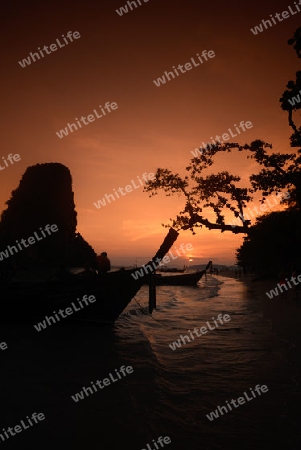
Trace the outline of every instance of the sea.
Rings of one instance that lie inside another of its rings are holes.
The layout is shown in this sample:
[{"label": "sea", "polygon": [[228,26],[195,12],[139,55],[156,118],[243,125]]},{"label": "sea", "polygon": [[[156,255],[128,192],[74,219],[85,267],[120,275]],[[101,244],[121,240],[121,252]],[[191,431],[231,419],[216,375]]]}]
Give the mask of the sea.
[{"label": "sea", "polygon": [[[1,368],[1,395],[0,434],[30,417],[34,412],[44,414],[45,419],[25,429],[0,441],[3,448],[27,449],[108,449],[155,450],[163,448],[180,450],[268,449],[300,449],[299,408],[296,404],[296,416],[292,404],[295,392],[299,389],[296,370],[290,357],[291,343],[279,339],[273,332],[268,318],[264,317],[260,302],[254,290],[240,279],[206,275],[195,287],[173,286],[157,286],[157,307],[150,316],[148,312],[148,286],[142,288],[113,326],[81,325],[52,326],[40,332],[29,326],[1,326],[1,340],[7,342],[7,350],[0,350]],[[220,314],[228,314],[231,320],[184,344],[173,350],[171,344],[195,328],[205,327],[207,321],[214,327],[213,320]],[[267,385],[268,391],[211,420],[210,413],[228,402],[254,390],[256,385]],[[108,377],[110,373],[115,375],[116,381],[75,401],[72,397],[97,381]],[[132,367],[131,373],[116,377],[122,366]]]}]

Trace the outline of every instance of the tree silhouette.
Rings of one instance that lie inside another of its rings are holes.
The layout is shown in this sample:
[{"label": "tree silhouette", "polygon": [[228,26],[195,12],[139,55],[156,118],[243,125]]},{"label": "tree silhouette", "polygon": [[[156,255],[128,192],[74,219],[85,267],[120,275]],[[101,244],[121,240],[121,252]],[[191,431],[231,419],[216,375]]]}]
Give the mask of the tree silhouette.
[{"label": "tree silhouette", "polygon": [[[195,234],[194,228],[205,226],[209,229],[218,229],[222,232],[226,231],[249,234],[250,220],[244,220],[244,210],[252,199],[254,191],[261,191],[263,203],[272,192],[278,193],[286,188],[289,197],[291,192],[295,192],[294,199],[298,200],[298,206],[301,202],[301,192],[299,184],[300,176],[300,166],[301,158],[295,155],[274,153],[269,156],[266,149],[273,146],[257,139],[250,144],[240,145],[236,143],[218,144],[211,148],[207,148],[200,156],[192,159],[186,170],[190,174],[182,177],[178,174],[173,174],[170,170],[161,168],[157,169],[154,180],[147,182],[144,191],[150,193],[150,196],[156,195],[161,189],[168,196],[178,194],[184,195],[185,204],[183,209],[172,222],[172,227],[185,230],[189,229]],[[239,176],[230,174],[228,171],[202,176],[202,172],[214,164],[214,155],[224,152],[230,152],[234,150],[249,152],[248,157],[255,159],[259,166],[265,167],[258,174],[250,175],[250,185],[242,188],[237,185],[242,180]],[[224,214],[227,209],[232,212],[235,218],[240,218],[242,226],[234,226],[226,223]],[[207,210],[215,212],[216,221],[212,222],[206,216]]]},{"label": "tree silhouette", "polygon": [[[281,106],[283,110],[288,112],[288,121],[294,132],[296,134],[295,139],[298,139],[299,144],[296,146],[300,146],[300,136],[301,128],[296,126],[293,119],[293,111],[298,111],[301,107],[301,102],[293,102],[296,104],[292,104],[289,100],[296,96],[300,93],[301,87],[301,71],[296,71],[296,81],[290,80],[287,84],[287,89],[282,95],[280,99]],[[293,38],[288,40],[288,44],[293,46],[297,54],[298,58],[301,58],[301,27],[295,31]]]},{"label": "tree silhouette", "polygon": [[247,267],[252,272],[277,275],[281,269],[291,270],[293,264],[297,264],[300,260],[301,234],[301,226],[300,215],[298,211],[285,210],[287,211],[273,212],[257,218],[256,223],[250,228],[249,233],[244,239],[242,246],[237,250],[236,255],[237,263],[241,266]]},{"label": "tree silhouette", "polygon": [[[200,151],[200,155],[193,158],[186,168],[188,175],[181,177],[178,173],[174,173],[168,169],[158,168],[153,180],[147,182],[144,191],[149,193],[150,197],[162,190],[167,196],[176,195],[183,195],[185,202],[183,208],[175,218],[171,219],[171,225],[163,225],[185,230],[190,229],[195,234],[194,228],[203,227],[210,229],[218,229],[222,232],[243,233],[248,235],[250,231],[250,220],[244,220],[244,210],[253,198],[253,194],[257,191],[261,192],[261,203],[265,203],[267,197],[273,193],[279,193],[286,189],[286,199],[281,203],[286,203],[290,209],[296,209],[300,211],[301,203],[301,160],[300,149],[294,153],[271,153],[272,145],[258,139],[249,144],[227,143],[222,144],[218,142],[213,146],[208,144],[204,150]],[[234,151],[247,152],[247,157],[256,161],[258,165],[259,172],[249,176],[250,186],[239,187],[240,176],[224,171],[215,174],[203,175],[204,171],[213,166],[215,156],[223,152],[230,152]],[[289,82],[290,91],[286,91],[280,100],[282,108],[288,111],[290,124],[293,128],[294,132],[291,138],[291,147],[299,147],[301,143],[301,128],[297,129],[292,120],[292,108],[288,101],[301,87],[301,72],[297,72],[297,83]],[[293,44],[298,56],[301,57],[301,27],[295,33],[289,44]],[[225,223],[225,210],[231,211],[242,223],[240,227]],[[215,223],[205,216],[208,211],[215,213]],[[301,109],[301,102],[294,108]]]}]

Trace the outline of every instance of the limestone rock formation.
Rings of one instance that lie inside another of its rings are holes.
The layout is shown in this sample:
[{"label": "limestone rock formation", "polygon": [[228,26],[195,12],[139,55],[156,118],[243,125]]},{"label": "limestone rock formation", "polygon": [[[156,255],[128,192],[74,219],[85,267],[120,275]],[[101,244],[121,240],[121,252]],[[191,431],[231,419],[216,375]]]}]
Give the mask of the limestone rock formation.
[{"label": "limestone rock formation", "polygon": [[41,235],[40,226],[43,230],[47,224],[56,224],[58,228],[57,232],[28,247],[21,250],[9,258],[17,262],[56,263],[80,266],[87,264],[96,265],[96,254],[91,246],[76,232],[77,220],[77,215],[75,208],[71,174],[67,167],[59,163],[44,163],[28,167],[23,176],[18,187],[12,192],[11,197],[6,203],[8,208],[2,212],[0,224],[0,252],[9,246],[16,245],[16,240],[27,239],[36,232]]}]

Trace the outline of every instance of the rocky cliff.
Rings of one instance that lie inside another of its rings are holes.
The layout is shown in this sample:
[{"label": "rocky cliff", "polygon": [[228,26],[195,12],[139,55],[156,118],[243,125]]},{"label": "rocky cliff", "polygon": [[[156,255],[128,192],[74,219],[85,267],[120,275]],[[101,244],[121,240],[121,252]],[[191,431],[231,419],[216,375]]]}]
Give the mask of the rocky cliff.
[{"label": "rocky cliff", "polygon": [[2,212],[0,224],[0,252],[9,246],[16,245],[16,240],[27,239],[36,232],[41,236],[41,230],[48,224],[57,224],[58,231],[49,235],[34,244],[20,250],[9,259],[19,262],[56,262],[75,266],[87,264],[95,265],[96,254],[90,245],[76,232],[77,220],[77,215],[75,208],[71,174],[67,167],[58,163],[46,163],[28,167],[22,178],[18,187],[12,192],[11,197],[6,203],[8,208]]}]

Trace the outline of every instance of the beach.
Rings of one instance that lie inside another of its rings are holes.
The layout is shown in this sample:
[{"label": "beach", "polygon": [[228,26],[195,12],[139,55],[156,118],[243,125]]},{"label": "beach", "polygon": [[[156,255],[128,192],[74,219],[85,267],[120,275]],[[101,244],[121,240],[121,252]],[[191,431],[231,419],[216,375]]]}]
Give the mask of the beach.
[{"label": "beach", "polygon": [[301,328],[301,296],[299,302],[296,298],[296,292],[294,288],[288,290],[285,298],[284,293],[270,298],[265,294],[277,286],[278,279],[259,280],[255,275],[236,277],[229,271],[226,276],[228,277],[232,277],[245,284],[248,291],[261,302],[263,317],[267,318],[270,322],[271,330],[277,338],[282,339],[293,347],[300,348],[301,342],[301,335],[299,331]]},{"label": "beach", "polygon": [[300,387],[301,377],[301,307],[301,300],[295,300],[296,294],[294,288],[289,290],[285,298],[283,294],[271,299],[265,294],[277,286],[277,280],[261,281],[254,281],[250,278],[243,281],[251,292],[261,301],[263,317],[269,321],[271,332],[278,341],[282,342],[286,349],[286,355],[287,359],[283,363],[289,366],[291,371],[290,375],[295,387],[288,393],[287,402],[287,413],[289,418],[296,423],[300,429],[301,421],[299,411],[299,407],[301,399]]},{"label": "beach", "polygon": [[[280,298],[273,300],[264,297],[268,285],[273,286],[273,282],[252,282],[251,278],[237,280],[233,278],[207,275],[196,287],[157,287],[157,310],[150,316],[147,309],[148,287],[144,285],[113,327],[54,325],[38,334],[33,326],[2,326],[2,336],[8,347],[2,353],[2,403],[1,428],[7,429],[34,412],[44,414],[46,418],[39,425],[6,440],[6,448],[14,448],[20,444],[36,448],[43,443],[43,448],[50,449],[58,442],[76,449],[106,446],[113,448],[125,447],[140,450],[160,437],[169,436],[171,440],[169,447],[179,450],[204,446],[209,450],[219,450],[241,446],[246,449],[283,446],[287,449],[294,450],[300,441],[298,408],[300,375],[299,334],[300,308],[296,301],[284,305]],[[113,374],[119,373],[122,367],[133,367],[133,373],[112,383],[104,389],[94,389],[93,395],[86,388]],[[243,396],[251,398],[242,405],[210,421],[208,415],[227,402]],[[249,397],[257,385],[267,386],[267,392],[254,398]],[[174,350],[169,346],[181,337],[186,343]],[[192,338],[192,329],[202,327],[203,335]],[[82,391],[87,392],[78,403],[71,397]],[[228,322],[218,320],[219,314],[230,316]]]}]

